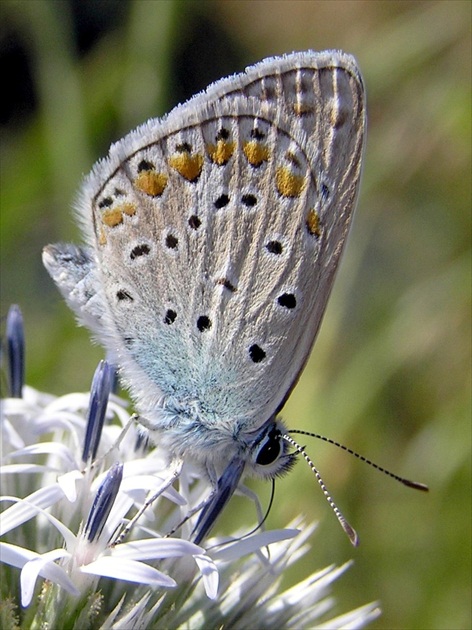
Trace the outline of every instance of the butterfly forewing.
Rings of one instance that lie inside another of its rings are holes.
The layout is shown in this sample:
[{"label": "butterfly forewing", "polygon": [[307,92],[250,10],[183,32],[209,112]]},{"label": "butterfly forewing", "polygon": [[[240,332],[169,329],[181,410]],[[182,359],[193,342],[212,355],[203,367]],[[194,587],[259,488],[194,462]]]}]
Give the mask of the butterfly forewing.
[{"label": "butterfly forewing", "polygon": [[[281,405],[307,359],[323,313],[346,235],[358,187],[365,122],[362,83],[350,57],[340,54],[309,55],[305,53],[262,62],[241,75],[218,82],[162,120],[147,123],[145,144],[135,132],[113,147],[108,161],[96,168],[87,186],[96,186],[92,203],[95,248],[112,329],[104,341],[117,348],[124,375],[145,411],[158,401],[175,409],[192,409],[203,424],[238,422],[239,428],[252,429],[264,423]],[[137,386],[137,372],[148,384]]]}]

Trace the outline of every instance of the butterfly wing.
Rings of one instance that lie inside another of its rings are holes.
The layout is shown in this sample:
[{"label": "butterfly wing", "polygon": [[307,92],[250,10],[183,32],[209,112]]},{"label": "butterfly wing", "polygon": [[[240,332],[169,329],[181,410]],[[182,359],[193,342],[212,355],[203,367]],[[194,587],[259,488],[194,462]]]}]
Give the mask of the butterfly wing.
[{"label": "butterfly wing", "polygon": [[[256,429],[281,407],[307,360],[322,317],[345,240],[358,189],[365,125],[364,95],[361,78],[352,57],[333,51],[325,53],[301,53],[265,60],[242,73],[216,83],[160,120],[151,120],[111,147],[109,158],[97,164],[84,185],[79,209],[91,249],[87,251],[87,271],[77,273],[78,260],[72,261],[73,274],[67,274],[57,252],[49,257],[49,269],[73,307],[115,356],[141,412],[153,419],[156,428],[168,427],[184,416],[191,418],[197,432],[189,437],[196,444],[199,425],[231,433]],[[79,275],[82,288],[79,298],[70,299],[71,279]]]}]

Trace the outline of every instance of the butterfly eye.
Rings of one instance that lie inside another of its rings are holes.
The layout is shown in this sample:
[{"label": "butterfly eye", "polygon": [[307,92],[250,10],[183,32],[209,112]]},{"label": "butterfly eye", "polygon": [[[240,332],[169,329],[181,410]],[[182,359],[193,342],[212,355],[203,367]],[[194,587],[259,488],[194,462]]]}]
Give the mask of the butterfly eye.
[{"label": "butterfly eye", "polygon": [[281,451],[280,432],[274,429],[261,441],[255,460],[257,464],[265,466],[272,464],[279,456]]}]

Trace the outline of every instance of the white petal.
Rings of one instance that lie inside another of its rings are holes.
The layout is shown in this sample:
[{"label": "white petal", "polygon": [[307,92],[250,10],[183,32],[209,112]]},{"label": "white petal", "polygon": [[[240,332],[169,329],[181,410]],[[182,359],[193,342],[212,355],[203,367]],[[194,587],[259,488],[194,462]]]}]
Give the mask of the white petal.
[{"label": "white petal", "polygon": [[[25,499],[19,499],[15,497],[0,497],[0,500],[13,500],[18,502],[3,513],[1,520],[1,530],[0,535],[16,527],[15,521],[19,519],[19,525],[40,513],[60,532],[64,539],[67,547],[71,548],[76,539],[73,533],[60,521],[51,514],[45,511],[39,504],[40,502],[35,495],[38,495],[44,491],[56,488],[58,486],[50,486],[34,493]],[[37,504],[31,503],[31,500],[37,500]],[[61,498],[64,496],[61,491]],[[9,516],[5,520],[5,515]],[[40,495],[40,499],[44,498]]]},{"label": "white petal", "polygon": [[24,548],[8,543],[0,542],[0,557],[2,562],[14,567],[21,568],[30,560],[36,557],[36,553]]},{"label": "white petal", "polygon": [[60,412],[67,411],[71,412],[82,411],[82,412],[88,408],[90,398],[90,394],[86,393],[71,393],[57,398],[50,403],[45,410],[49,413],[60,411]]},{"label": "white petal", "polygon": [[23,400],[31,406],[37,406],[42,408],[53,403],[57,398],[56,396],[47,393],[41,392],[27,385],[23,386]]},{"label": "white petal", "polygon": [[[66,589],[70,593],[77,596],[79,592],[74,585],[63,569],[57,565],[49,557],[49,561],[41,567],[39,571],[32,570],[30,573],[27,569],[24,579],[22,571],[22,605],[27,606],[30,602],[34,588],[34,584],[38,573],[44,578],[54,582]],[[1,560],[5,563],[18,568],[23,568],[41,558],[38,554],[29,550],[7,543],[0,543],[0,554]],[[62,555],[68,555],[63,549],[54,551]],[[31,564],[32,568],[35,565]]]},{"label": "white petal", "polygon": [[[5,446],[9,445],[15,450],[24,446],[24,441],[20,434],[16,430],[11,422],[5,417],[1,424],[2,434],[2,442],[4,453],[8,450]],[[6,401],[5,398],[2,402],[3,408],[3,414],[6,414],[5,405]]]},{"label": "white petal", "polygon": [[344,629],[349,630],[356,630],[364,627],[379,617],[382,612],[377,603],[373,603],[358,608],[340,616],[335,618],[324,624],[318,625],[316,628],[328,630]]},{"label": "white petal", "polygon": [[66,446],[57,442],[44,442],[37,444],[33,444],[14,452],[9,455],[10,458],[34,455],[39,455],[50,454],[55,456],[64,461],[69,469],[77,467],[73,456],[69,448]]},{"label": "white petal", "polygon": [[23,500],[20,500],[16,497],[0,497],[0,500],[10,500],[19,501],[2,513],[0,525],[0,536],[15,528],[37,515],[38,509],[49,507],[64,497],[62,489],[56,484],[52,484],[31,494]]},{"label": "white petal", "polygon": [[128,581],[148,584],[151,586],[176,587],[176,583],[173,579],[146,564],[132,560],[120,559],[109,557],[103,557],[87,565],[80,567],[80,571],[84,573],[113,578]]},{"label": "white petal", "polygon": [[202,577],[206,593],[209,599],[215,599],[218,593],[219,575],[215,564],[212,559],[205,555],[204,554],[193,556],[200,570]]},{"label": "white petal", "polygon": [[32,473],[42,473],[54,471],[58,470],[48,466],[33,464],[11,464],[9,465],[3,465],[0,472],[2,475],[7,474]]},{"label": "white petal", "polygon": [[301,530],[293,529],[282,529],[280,530],[273,530],[253,535],[246,539],[229,544],[218,551],[212,554],[213,559],[226,562],[238,559],[245,555],[256,551],[270,544],[293,538],[299,534]]},{"label": "white petal", "polygon": [[39,575],[56,583],[72,594],[77,595],[80,593],[62,568],[55,564],[56,559],[71,555],[63,549],[56,549],[41,555],[37,555],[26,563],[21,572],[20,582],[21,584],[21,600],[23,606],[28,606],[33,596],[36,581]]},{"label": "white petal", "polygon": [[198,555],[205,551],[202,548],[188,541],[182,539],[168,538],[152,538],[150,539],[144,539],[121,544],[113,548],[112,552],[112,556],[116,558],[131,558],[135,560],[157,559],[173,557],[178,557],[186,555]]},{"label": "white petal", "polygon": [[82,481],[83,479],[83,474],[79,470],[75,469],[58,477],[57,480],[58,485],[61,487],[67,499],[72,503],[77,500],[77,482]]},{"label": "white petal", "polygon": [[83,435],[86,422],[84,417],[67,410],[61,411],[46,411],[34,419],[34,430],[36,434],[40,435],[44,433],[50,433],[57,430],[65,431],[70,435],[71,439],[75,438],[75,442],[78,443],[78,434]]}]

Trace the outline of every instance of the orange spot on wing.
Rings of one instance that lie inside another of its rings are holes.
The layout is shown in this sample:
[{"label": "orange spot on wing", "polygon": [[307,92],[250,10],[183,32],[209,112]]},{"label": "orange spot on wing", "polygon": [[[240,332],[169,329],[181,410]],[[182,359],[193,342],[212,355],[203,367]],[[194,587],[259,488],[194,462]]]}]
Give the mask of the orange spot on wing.
[{"label": "orange spot on wing", "polygon": [[185,151],[183,152],[179,152],[173,155],[169,159],[169,165],[179,173],[182,177],[191,182],[195,182],[200,176],[203,166],[204,156],[200,154],[191,154]]},{"label": "orange spot on wing", "polygon": [[162,195],[167,184],[168,178],[166,174],[157,172],[153,170],[144,170],[139,173],[134,182],[134,186],[149,196],[156,197]]},{"label": "orange spot on wing", "polygon": [[294,174],[288,167],[279,167],[276,171],[276,185],[277,189],[282,196],[289,197],[297,197],[302,191],[305,185],[305,181],[304,177]]},{"label": "orange spot on wing", "polygon": [[268,147],[255,140],[250,140],[252,141],[245,142],[243,146],[243,151],[249,163],[253,166],[258,167],[264,162],[268,161],[270,154]]},{"label": "orange spot on wing", "polygon": [[321,234],[320,221],[318,213],[312,208],[308,213],[306,220],[306,224],[308,232],[312,235],[319,237]]},{"label": "orange spot on wing", "polygon": [[207,151],[209,156],[212,161],[218,165],[222,165],[226,164],[234,152],[235,144],[234,142],[228,142],[222,139],[218,140],[216,145],[207,145]]}]

